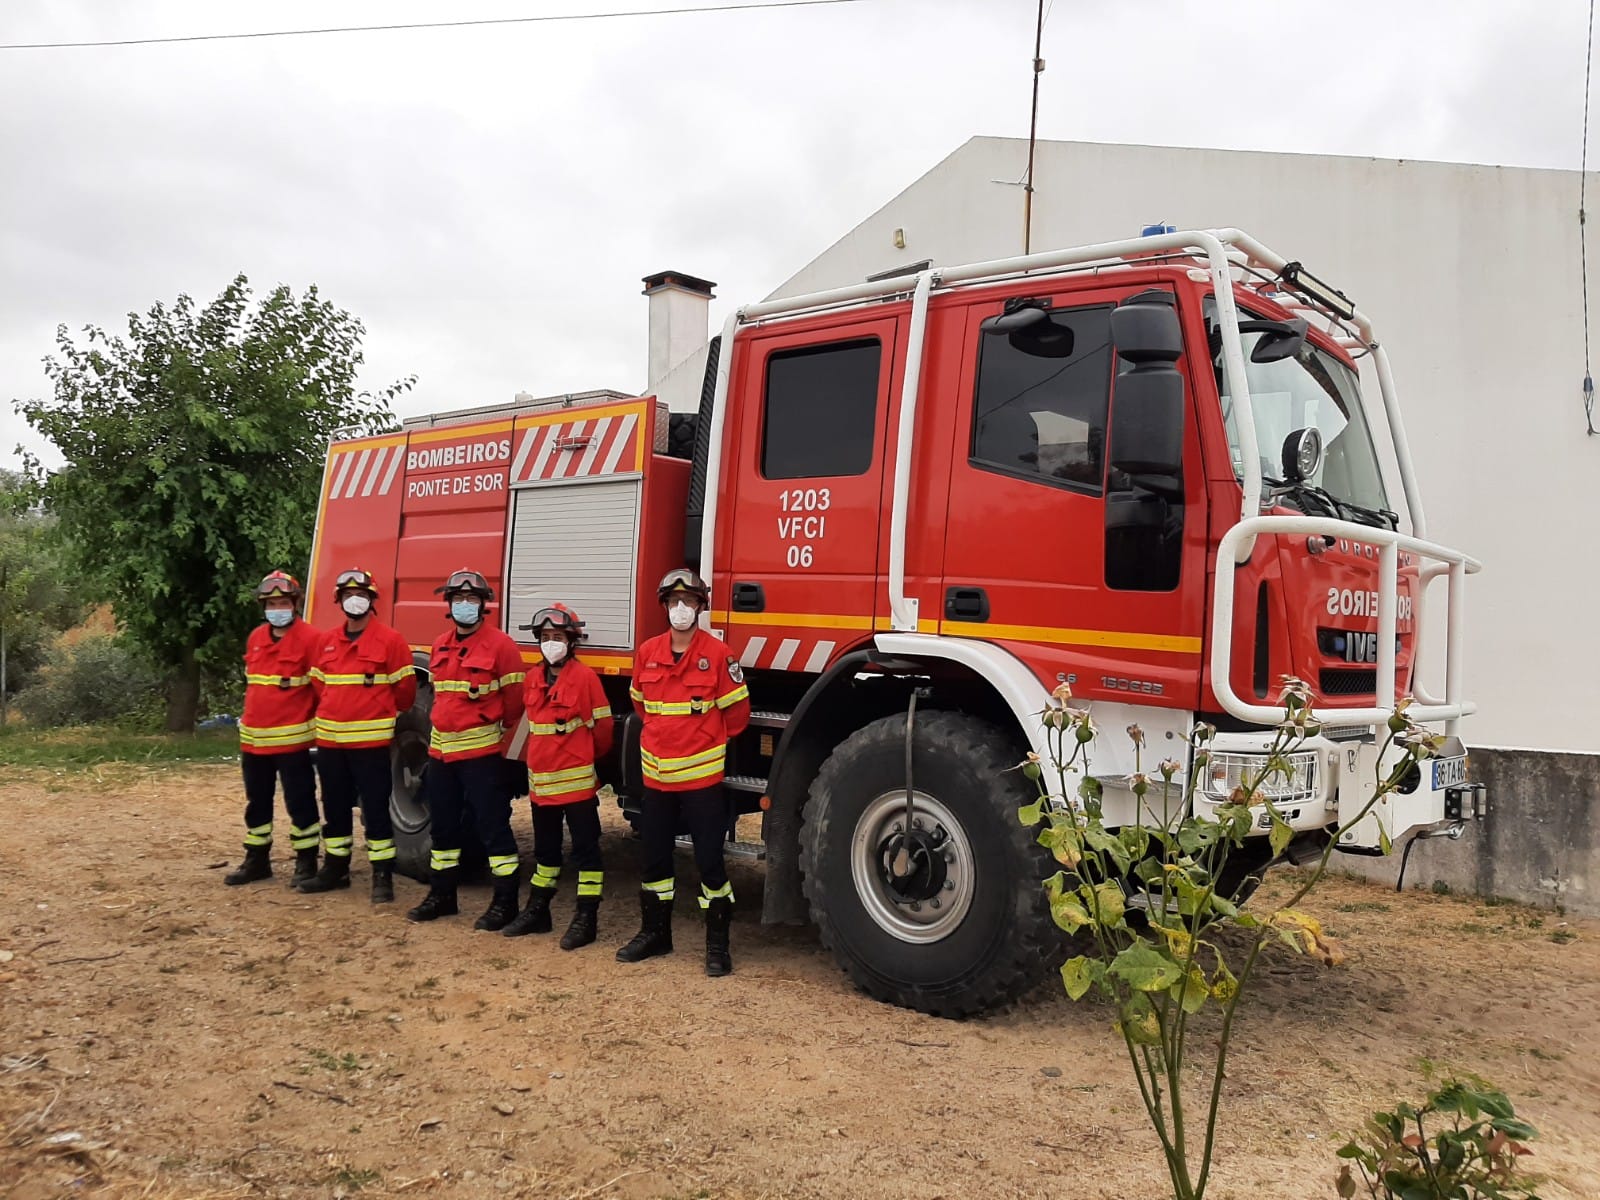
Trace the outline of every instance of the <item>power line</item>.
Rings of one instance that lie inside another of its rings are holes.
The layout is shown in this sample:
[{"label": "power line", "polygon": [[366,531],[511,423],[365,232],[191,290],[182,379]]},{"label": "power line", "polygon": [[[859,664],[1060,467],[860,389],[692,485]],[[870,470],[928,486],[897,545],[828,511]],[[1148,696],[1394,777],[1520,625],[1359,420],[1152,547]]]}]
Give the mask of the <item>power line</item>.
[{"label": "power line", "polygon": [[612,19],[810,7],[862,3],[868,0],[762,0],[755,2],[673,8],[642,9],[587,13],[550,14],[537,16],[349,26],[90,41],[0,44],[0,51],[134,46],[225,41],[348,33],[499,26],[538,23],[590,21]]}]

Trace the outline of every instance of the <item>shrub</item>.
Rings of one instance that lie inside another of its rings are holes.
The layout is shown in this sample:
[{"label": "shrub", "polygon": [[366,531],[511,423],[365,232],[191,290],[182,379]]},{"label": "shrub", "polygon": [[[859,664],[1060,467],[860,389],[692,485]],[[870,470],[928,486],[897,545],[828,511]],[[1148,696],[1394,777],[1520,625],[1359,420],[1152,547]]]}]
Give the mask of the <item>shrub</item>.
[{"label": "shrub", "polygon": [[[1531,1153],[1523,1143],[1537,1136],[1535,1128],[1517,1117],[1507,1095],[1480,1079],[1452,1079],[1428,1095],[1421,1108],[1402,1102],[1391,1112],[1377,1112],[1368,1120],[1361,1134],[1338,1151],[1347,1162],[1338,1175],[1338,1194],[1347,1200],[1363,1193],[1378,1200],[1539,1200],[1532,1189],[1537,1180],[1519,1172],[1519,1159]],[[1360,1172],[1359,1181],[1347,1163],[1354,1162]]]},{"label": "shrub", "polygon": [[164,694],[163,679],[147,658],[122,638],[96,633],[72,642],[58,640],[49,650],[34,682],[17,696],[16,704],[30,723],[39,726],[113,724],[125,727],[152,727],[158,721]]}]

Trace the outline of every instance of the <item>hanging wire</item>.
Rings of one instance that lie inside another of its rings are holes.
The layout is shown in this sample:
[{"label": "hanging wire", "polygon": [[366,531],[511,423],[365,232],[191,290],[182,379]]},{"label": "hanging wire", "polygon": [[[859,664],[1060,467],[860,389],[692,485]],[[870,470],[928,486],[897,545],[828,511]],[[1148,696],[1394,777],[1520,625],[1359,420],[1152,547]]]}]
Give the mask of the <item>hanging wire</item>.
[{"label": "hanging wire", "polygon": [[1585,371],[1582,387],[1587,434],[1591,437],[1597,433],[1593,420],[1595,391],[1591,368],[1589,302],[1587,279],[1586,201],[1588,131],[1591,71],[1593,55],[1593,32],[1595,0],[1589,0],[1583,116],[1583,141],[1580,159],[1580,204],[1578,213],[1580,229],[1580,264],[1581,268]]}]

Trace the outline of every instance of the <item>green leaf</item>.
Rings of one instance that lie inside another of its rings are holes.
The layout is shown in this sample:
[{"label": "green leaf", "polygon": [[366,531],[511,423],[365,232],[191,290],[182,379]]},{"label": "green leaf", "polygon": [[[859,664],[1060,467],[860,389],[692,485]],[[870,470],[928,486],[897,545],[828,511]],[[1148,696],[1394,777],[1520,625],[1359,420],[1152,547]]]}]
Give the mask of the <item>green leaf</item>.
[{"label": "green leaf", "polygon": [[1050,898],[1050,909],[1052,918],[1059,928],[1068,933],[1075,933],[1092,922],[1089,913],[1077,898],[1069,894],[1059,894]]},{"label": "green leaf", "polygon": [[1211,996],[1211,992],[1203,974],[1198,967],[1191,967],[1189,972],[1181,984],[1174,986],[1171,990],[1174,998],[1178,1000],[1184,1012],[1191,1015],[1199,1011]]},{"label": "green leaf", "polygon": [[1120,885],[1115,882],[1108,881],[1091,888],[1081,888],[1079,894],[1083,897],[1090,912],[1097,914],[1099,924],[1108,930],[1124,927],[1125,896]]},{"label": "green leaf", "polygon": [[1183,977],[1183,969],[1170,955],[1146,943],[1142,942],[1122,949],[1108,967],[1109,973],[1121,979],[1136,991],[1153,992],[1166,990]]},{"label": "green leaf", "polygon": [[1119,1007],[1118,1028],[1125,1038],[1134,1044],[1156,1046],[1161,1044],[1161,1027],[1159,1018],[1147,996],[1142,993],[1135,993]]},{"label": "green leaf", "polygon": [[1391,838],[1383,821],[1380,817],[1377,823],[1380,853],[1387,856],[1392,853],[1393,847]]},{"label": "green leaf", "polygon": [[1069,998],[1075,1001],[1081,999],[1095,982],[1093,967],[1102,965],[1097,962],[1093,964],[1086,956],[1078,956],[1067,961],[1061,968],[1062,979]]},{"label": "green leaf", "polygon": [[1211,989],[1213,997],[1220,1003],[1227,1004],[1237,995],[1239,988],[1238,981],[1218,952],[1216,967],[1212,977]]},{"label": "green leaf", "polygon": [[1026,827],[1031,827],[1039,823],[1042,817],[1043,799],[1022,807],[1018,811],[1019,822]]},{"label": "green leaf", "polygon": [[1269,838],[1272,853],[1274,858],[1281,857],[1293,837],[1293,830],[1282,818],[1274,808],[1270,809],[1271,827]]},{"label": "green leaf", "polygon": [[1132,861],[1128,849],[1119,838],[1096,826],[1090,826],[1085,832],[1085,841],[1089,848],[1109,859],[1115,866],[1117,873],[1126,873],[1129,869]]}]

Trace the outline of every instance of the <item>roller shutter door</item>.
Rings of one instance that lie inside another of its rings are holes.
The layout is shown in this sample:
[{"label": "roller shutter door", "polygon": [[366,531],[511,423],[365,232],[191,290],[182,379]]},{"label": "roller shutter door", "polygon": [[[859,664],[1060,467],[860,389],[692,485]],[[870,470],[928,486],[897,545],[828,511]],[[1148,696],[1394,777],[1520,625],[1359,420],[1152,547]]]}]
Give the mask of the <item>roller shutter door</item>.
[{"label": "roller shutter door", "polygon": [[508,632],[521,641],[531,641],[531,634],[520,629],[541,608],[558,601],[574,607],[586,625],[587,645],[627,649],[634,645],[635,558],[638,542],[639,479],[524,488],[515,493],[508,572]]}]

